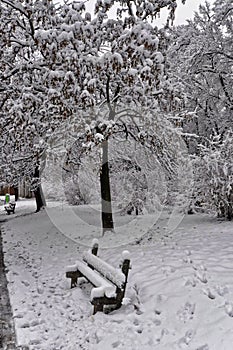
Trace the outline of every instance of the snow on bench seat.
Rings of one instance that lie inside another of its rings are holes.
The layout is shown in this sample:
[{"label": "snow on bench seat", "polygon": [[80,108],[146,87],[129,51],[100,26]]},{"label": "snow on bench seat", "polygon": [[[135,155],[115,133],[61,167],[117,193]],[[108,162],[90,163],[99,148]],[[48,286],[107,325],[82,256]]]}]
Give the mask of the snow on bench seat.
[{"label": "snow on bench seat", "polygon": [[91,300],[98,295],[98,297],[101,296],[114,297],[116,296],[115,290],[116,288],[112,283],[108,281],[97,272],[93,270],[84,263],[80,261],[77,261],[75,265],[69,266],[66,269],[66,271],[77,271],[77,270],[89,281],[97,288],[93,288],[91,295]]},{"label": "snow on bench seat", "polygon": [[93,314],[104,311],[104,308],[108,306],[112,308],[117,309],[121,307],[125,293],[130,265],[130,254],[127,250],[122,252],[122,259],[120,264],[120,268],[116,268],[110,265],[98,257],[97,258],[98,248],[98,242],[95,238],[92,243],[92,249],[89,251],[84,253],[82,261],[77,261],[76,264],[66,267],[66,277],[71,279],[71,288],[77,287],[79,277],[85,277],[94,287],[91,292],[91,303],[94,307]]},{"label": "snow on bench seat", "polygon": [[121,270],[115,268],[91,253],[91,251],[88,251],[83,254],[83,259],[87,264],[91,265],[94,269],[100,273],[107,279],[113,282],[117,287],[121,288],[124,286],[125,280],[125,276],[121,271]]},{"label": "snow on bench seat", "polygon": [[77,262],[76,264],[67,266],[65,270],[65,272],[73,272],[77,270]]}]

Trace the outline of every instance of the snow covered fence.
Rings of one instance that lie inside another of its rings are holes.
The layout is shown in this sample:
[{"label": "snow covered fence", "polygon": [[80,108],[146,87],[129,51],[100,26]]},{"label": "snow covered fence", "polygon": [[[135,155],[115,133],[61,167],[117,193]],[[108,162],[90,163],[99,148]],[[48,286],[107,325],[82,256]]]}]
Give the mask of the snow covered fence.
[{"label": "snow covered fence", "polygon": [[103,311],[105,305],[109,305],[114,306],[114,309],[121,307],[125,293],[130,265],[130,255],[128,251],[124,251],[122,254],[122,261],[120,267],[122,269],[117,269],[98,257],[97,258],[98,248],[98,241],[93,239],[92,245],[92,249],[83,254],[83,261],[77,261],[75,265],[69,266],[66,269],[66,277],[71,279],[71,288],[77,286],[78,278],[85,277],[95,288],[92,289],[91,296],[91,302],[94,307],[94,314],[98,311]]}]

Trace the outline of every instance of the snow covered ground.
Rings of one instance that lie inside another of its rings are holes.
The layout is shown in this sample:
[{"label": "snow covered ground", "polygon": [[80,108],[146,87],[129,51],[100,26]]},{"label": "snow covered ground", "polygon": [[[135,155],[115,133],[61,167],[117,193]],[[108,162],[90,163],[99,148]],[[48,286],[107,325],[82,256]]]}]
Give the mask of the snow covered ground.
[{"label": "snow covered ground", "polygon": [[[78,288],[69,289],[69,282],[65,277],[65,269],[67,265],[72,265],[81,255],[93,238],[100,238],[98,229],[95,225],[95,215],[90,213],[90,208],[81,208],[83,215],[82,220],[72,218],[53,205],[53,217],[50,219],[46,211],[37,214],[21,215],[34,210],[32,201],[17,203],[16,215],[8,216],[1,210],[1,219],[10,219],[3,226],[3,240],[11,300],[19,345],[27,346],[31,350],[56,350],[60,349],[71,350],[87,349],[94,350],[150,350],[154,349],[165,350],[181,349],[204,350],[233,350],[233,225],[229,222],[223,222],[206,215],[195,215],[185,216],[173,233],[167,231],[169,213],[165,210],[158,218],[153,228],[146,234],[144,227],[146,217],[137,219],[127,230],[126,217],[119,218],[125,225],[121,232],[104,237],[101,244],[107,248],[100,249],[100,256],[115,266],[120,262],[121,251],[127,249],[131,252],[132,264],[124,307],[109,314],[98,313],[93,317],[90,301],[91,286],[87,283],[82,283]],[[92,223],[87,237],[87,227],[84,223],[84,217],[91,217]],[[122,241],[122,232],[128,238]],[[132,231],[138,227],[137,235]],[[63,219],[63,228],[59,226]],[[56,220],[56,225],[51,220]]]}]

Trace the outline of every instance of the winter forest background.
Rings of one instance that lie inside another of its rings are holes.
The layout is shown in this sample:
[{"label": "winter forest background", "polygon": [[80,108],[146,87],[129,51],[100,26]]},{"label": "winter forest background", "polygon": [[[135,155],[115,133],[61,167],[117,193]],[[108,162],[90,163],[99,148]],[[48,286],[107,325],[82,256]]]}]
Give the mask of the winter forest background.
[{"label": "winter forest background", "polygon": [[[115,228],[112,212],[116,208],[125,214],[152,212],[162,205],[176,207],[181,211],[192,213],[196,211],[211,212],[230,221],[233,217],[233,144],[232,139],[233,111],[233,39],[232,35],[233,7],[231,0],[220,0],[210,3],[204,1],[192,19],[181,25],[173,26],[177,0],[156,1],[102,0],[94,1],[94,13],[87,12],[85,1],[66,1],[62,3],[48,0],[0,0],[0,107],[1,153],[0,180],[2,184],[17,187],[22,180],[27,182],[35,197],[38,211],[46,205],[45,200],[66,201],[71,204],[100,204],[103,231]],[[163,26],[157,27],[157,19],[163,7],[168,9],[168,17]],[[183,6],[189,6],[190,0],[185,0]]]}]

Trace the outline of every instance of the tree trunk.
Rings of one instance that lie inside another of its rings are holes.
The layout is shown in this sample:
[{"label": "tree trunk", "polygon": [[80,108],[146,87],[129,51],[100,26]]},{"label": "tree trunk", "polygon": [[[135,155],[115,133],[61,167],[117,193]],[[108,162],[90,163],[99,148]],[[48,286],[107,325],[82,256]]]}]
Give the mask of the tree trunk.
[{"label": "tree trunk", "polygon": [[35,181],[38,182],[38,183],[35,190],[34,191],[35,198],[36,202],[36,212],[39,212],[42,208],[46,206],[45,198],[44,197],[42,188],[40,182],[40,173],[39,166],[37,166],[35,170],[34,177]]},{"label": "tree trunk", "polygon": [[230,222],[233,218],[233,209],[231,204],[230,203],[228,209],[227,214],[227,218]]},{"label": "tree trunk", "polygon": [[108,152],[108,140],[107,140],[102,143],[102,162],[100,178],[101,192],[102,215],[102,222],[103,234],[107,231],[111,231],[115,228],[114,227],[112,212],[111,195],[110,180],[109,173]]},{"label": "tree trunk", "polygon": [[233,183],[231,183],[231,188],[227,197],[228,203],[228,210],[227,217],[229,221],[233,220]]},{"label": "tree trunk", "polygon": [[18,186],[16,186],[14,187],[15,201],[18,201],[19,195],[19,191]]},{"label": "tree trunk", "polygon": [[36,203],[36,212],[38,212],[43,208],[47,205],[46,204],[43,193],[41,185],[39,184],[34,192]]}]

